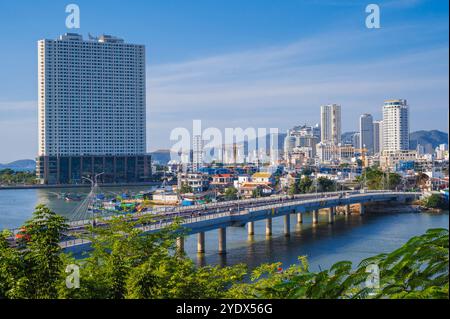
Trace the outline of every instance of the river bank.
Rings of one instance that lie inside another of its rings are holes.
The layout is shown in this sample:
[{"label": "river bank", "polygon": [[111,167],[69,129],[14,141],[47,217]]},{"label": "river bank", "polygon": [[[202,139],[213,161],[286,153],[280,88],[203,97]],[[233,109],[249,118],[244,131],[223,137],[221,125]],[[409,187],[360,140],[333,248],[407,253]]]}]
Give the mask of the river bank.
[{"label": "river bank", "polygon": [[[84,188],[89,187],[89,184],[66,184],[54,185],[32,184],[25,185],[0,185],[0,190],[28,189],[59,189],[63,188],[67,189],[74,188]],[[147,182],[143,183],[133,183],[111,184],[99,184],[100,187],[138,187],[153,186],[157,186],[161,185],[161,182]]]}]

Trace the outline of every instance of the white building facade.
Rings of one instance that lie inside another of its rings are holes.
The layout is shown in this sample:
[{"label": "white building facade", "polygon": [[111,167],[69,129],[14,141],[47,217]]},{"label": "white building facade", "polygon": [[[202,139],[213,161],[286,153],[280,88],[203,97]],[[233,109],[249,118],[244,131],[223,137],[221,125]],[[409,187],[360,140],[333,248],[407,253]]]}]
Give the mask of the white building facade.
[{"label": "white building facade", "polygon": [[321,106],[321,125],[320,123],[321,131],[321,143],[329,143],[334,145],[338,145],[341,141],[341,106],[336,104],[327,105]]},{"label": "white building facade", "polygon": [[39,139],[39,155],[44,156],[83,155],[125,155],[146,154],[146,138],[145,47],[141,45],[127,44],[121,39],[109,36],[103,36],[87,41],[77,34],[65,34],[54,40],[38,40]]},{"label": "white building facade", "polygon": [[388,100],[384,102],[383,111],[383,145],[382,149],[388,151],[409,150],[409,113],[407,101],[402,99],[396,100]]},{"label": "white building facade", "polygon": [[45,39],[38,41],[38,124],[39,145],[37,173],[42,183],[59,184],[83,182],[82,177],[95,175],[100,172],[104,173],[103,178],[110,182],[120,182],[137,181],[139,176],[147,176],[149,162],[150,158],[146,153],[146,103],[145,80],[145,45],[129,44],[116,37],[105,35],[84,40],[80,34],[67,33],[54,40]]}]

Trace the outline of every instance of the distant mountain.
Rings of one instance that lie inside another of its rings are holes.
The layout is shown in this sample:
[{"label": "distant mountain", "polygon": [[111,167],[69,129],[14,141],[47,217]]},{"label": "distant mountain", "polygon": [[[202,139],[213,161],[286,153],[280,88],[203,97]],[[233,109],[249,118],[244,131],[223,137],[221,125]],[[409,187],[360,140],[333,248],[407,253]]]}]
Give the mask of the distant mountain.
[{"label": "distant mountain", "polygon": [[[421,130],[410,133],[410,149],[416,149],[418,143],[419,144],[425,147],[425,151],[431,153],[435,148],[441,144],[448,144],[448,134],[444,132],[436,130],[424,131],[426,130]],[[355,132],[344,132],[341,137],[343,142],[351,142],[351,138]]]},{"label": "distant mountain", "polygon": [[4,164],[0,164],[0,169],[11,169],[17,171],[34,171],[36,168],[36,163],[34,160],[26,159],[24,160],[18,160],[10,163]]},{"label": "distant mountain", "polygon": [[154,162],[158,164],[163,165],[167,164],[170,160],[171,159],[170,150],[157,150],[153,152],[148,153],[152,156],[152,162]]},{"label": "distant mountain", "polygon": [[410,133],[410,148],[415,149],[418,143],[419,144],[425,147],[426,151],[429,151],[435,148],[441,144],[448,144],[448,134],[444,132],[436,130],[424,131],[426,130],[421,130],[414,132]]}]

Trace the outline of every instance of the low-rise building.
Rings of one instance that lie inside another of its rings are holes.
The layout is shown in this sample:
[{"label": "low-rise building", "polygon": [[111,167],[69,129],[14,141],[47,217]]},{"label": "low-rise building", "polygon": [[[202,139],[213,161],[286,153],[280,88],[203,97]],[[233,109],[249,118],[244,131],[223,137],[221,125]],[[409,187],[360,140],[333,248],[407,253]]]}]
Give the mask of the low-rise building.
[{"label": "low-rise building", "polygon": [[186,184],[187,185],[191,187],[193,192],[201,192],[206,191],[209,187],[210,180],[209,179],[208,175],[200,173],[179,173],[178,176],[178,188],[180,189],[182,185]]},{"label": "low-rise building", "polygon": [[251,182],[245,182],[247,183],[243,183],[239,189],[240,194],[241,198],[249,198],[253,197],[254,192],[258,190],[259,191],[260,191],[262,196],[268,196],[272,194],[273,190],[269,185],[259,183]]},{"label": "low-rise building", "polygon": [[258,172],[252,175],[252,182],[255,183],[270,185],[271,185],[274,183],[274,179],[272,173],[268,172]]},{"label": "low-rise building", "polygon": [[380,157],[380,167],[384,170],[396,170],[400,168],[401,163],[410,162],[414,162],[417,158],[417,150],[383,150]]},{"label": "low-rise building", "polygon": [[210,185],[216,188],[224,188],[229,187],[233,185],[234,177],[234,175],[232,174],[216,174],[212,176],[212,183],[211,181]]}]

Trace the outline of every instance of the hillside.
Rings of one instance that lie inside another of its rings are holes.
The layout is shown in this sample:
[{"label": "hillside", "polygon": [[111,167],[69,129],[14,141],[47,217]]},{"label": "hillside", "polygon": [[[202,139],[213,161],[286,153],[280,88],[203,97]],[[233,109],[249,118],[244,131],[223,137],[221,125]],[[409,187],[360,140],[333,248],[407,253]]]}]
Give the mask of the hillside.
[{"label": "hillside", "polygon": [[410,133],[410,148],[415,149],[418,144],[425,146],[426,150],[428,148],[434,149],[441,144],[448,144],[448,134],[444,132],[436,130],[424,131],[426,130],[423,130]]},{"label": "hillside", "polygon": [[4,169],[8,168],[17,171],[34,171],[36,167],[36,163],[34,160],[26,159],[24,160],[18,160],[10,163],[4,164],[0,164],[0,169]]}]

